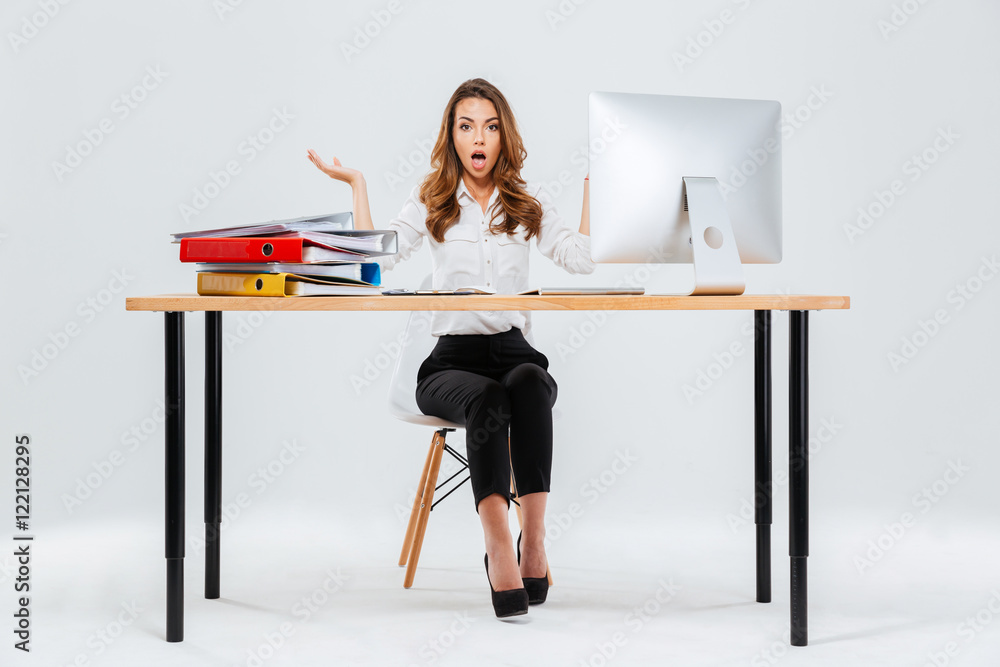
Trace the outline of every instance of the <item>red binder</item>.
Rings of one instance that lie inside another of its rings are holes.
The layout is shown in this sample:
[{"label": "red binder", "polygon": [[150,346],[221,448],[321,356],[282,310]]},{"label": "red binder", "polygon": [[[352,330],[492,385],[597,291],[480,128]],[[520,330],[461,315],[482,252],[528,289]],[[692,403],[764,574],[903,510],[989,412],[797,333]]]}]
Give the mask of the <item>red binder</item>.
[{"label": "red binder", "polygon": [[300,263],[323,261],[367,261],[363,255],[346,250],[325,247],[312,244],[309,240],[299,238],[251,237],[235,237],[231,238],[185,238],[180,241],[180,261],[185,262],[227,262],[250,263],[273,262]]}]

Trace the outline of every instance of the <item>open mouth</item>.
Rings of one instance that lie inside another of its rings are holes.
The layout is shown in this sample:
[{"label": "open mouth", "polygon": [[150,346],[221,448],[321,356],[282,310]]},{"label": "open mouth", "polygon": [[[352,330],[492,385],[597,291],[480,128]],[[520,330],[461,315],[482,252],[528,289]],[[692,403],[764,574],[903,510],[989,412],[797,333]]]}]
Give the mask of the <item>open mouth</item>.
[{"label": "open mouth", "polygon": [[487,160],[485,153],[481,151],[477,151],[472,154],[472,163],[475,169],[480,169],[484,168]]}]

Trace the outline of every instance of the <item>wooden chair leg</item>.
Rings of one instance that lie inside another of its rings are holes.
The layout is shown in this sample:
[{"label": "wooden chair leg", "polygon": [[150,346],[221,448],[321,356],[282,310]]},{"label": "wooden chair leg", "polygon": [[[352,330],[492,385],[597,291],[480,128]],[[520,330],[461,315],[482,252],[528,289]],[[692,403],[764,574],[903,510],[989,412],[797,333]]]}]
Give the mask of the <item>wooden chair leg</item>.
[{"label": "wooden chair leg", "polygon": [[[519,503],[515,502],[515,506],[518,522],[519,528],[523,530],[523,517],[521,508]],[[514,501],[517,501],[519,497],[517,493],[516,486],[512,475],[511,480],[511,494]]]},{"label": "wooden chair leg", "polygon": [[[519,527],[523,532],[523,517],[520,505],[516,503],[515,507],[518,520]],[[514,501],[518,499],[515,482],[512,475],[511,482],[511,491]],[[546,574],[549,586],[554,585],[551,570],[552,569],[547,567],[547,572]]]},{"label": "wooden chair leg", "polygon": [[404,579],[404,588],[410,588],[413,582],[427,525],[443,454],[445,441],[444,437],[438,437],[433,446],[431,459],[427,477],[421,496],[418,517],[411,548],[408,558],[407,570]]},{"label": "wooden chair leg", "polygon": [[426,456],[419,482],[416,489],[415,496],[404,538],[398,565],[402,567],[406,565],[408,556],[412,546],[412,540],[417,522],[422,497],[433,453],[439,436],[438,432],[435,432]]}]

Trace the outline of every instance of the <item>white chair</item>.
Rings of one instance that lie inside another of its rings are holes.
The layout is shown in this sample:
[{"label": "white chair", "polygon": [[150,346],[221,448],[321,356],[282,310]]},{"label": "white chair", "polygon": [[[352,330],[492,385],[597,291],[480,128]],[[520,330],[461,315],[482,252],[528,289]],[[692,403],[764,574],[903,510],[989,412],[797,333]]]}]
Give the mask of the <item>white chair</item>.
[{"label": "white chair", "polygon": [[[389,410],[394,417],[407,422],[435,428],[418,485],[399,560],[399,566],[407,566],[404,582],[404,589],[412,586],[431,509],[436,505],[433,499],[436,490],[468,469],[468,461],[446,443],[446,434],[465,426],[436,417],[423,414],[415,401],[416,377],[421,363],[430,354],[436,343],[436,338],[431,335],[430,326],[431,313],[414,311],[410,314],[402,341],[399,355],[390,381],[389,396]],[[436,484],[443,454],[446,451],[460,463],[460,470],[440,485]],[[467,480],[467,475],[437,502],[441,501]],[[422,289],[430,288],[431,275],[423,280]]]},{"label": "white chair", "polygon": [[[404,589],[412,586],[431,509],[471,478],[467,475],[450,488],[438,501],[434,502],[434,493],[468,470],[468,460],[445,441],[448,432],[464,429],[464,425],[423,414],[416,403],[415,394],[417,373],[421,364],[433,350],[437,340],[431,333],[431,312],[413,311],[408,319],[398,358],[391,377],[388,400],[390,413],[399,420],[435,428],[418,484],[398,564],[407,568],[404,580]],[[448,453],[459,463],[460,469],[440,484],[436,484],[444,452]],[[512,478],[511,489],[516,507],[519,525],[523,525],[520,507],[517,501],[516,487]],[[426,276],[420,289],[431,288],[431,276]],[[550,570],[547,574],[551,586],[552,579]]]}]

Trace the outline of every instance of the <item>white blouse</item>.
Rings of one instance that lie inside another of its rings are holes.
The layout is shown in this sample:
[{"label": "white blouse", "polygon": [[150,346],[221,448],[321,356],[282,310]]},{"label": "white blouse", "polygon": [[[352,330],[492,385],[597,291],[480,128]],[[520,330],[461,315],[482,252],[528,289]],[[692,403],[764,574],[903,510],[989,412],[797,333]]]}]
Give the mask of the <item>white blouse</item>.
[{"label": "white blouse", "polygon": [[[386,227],[397,232],[398,254],[378,260],[382,270],[388,270],[418,250],[426,236],[431,247],[434,289],[456,289],[475,286],[495,291],[499,294],[514,294],[529,289],[529,243],[524,237],[523,227],[512,235],[489,233],[489,218],[461,180],[456,193],[461,210],[459,221],[446,231],[444,241],[440,243],[431,237],[426,226],[427,209],[419,200],[419,186],[414,187],[398,216]],[[590,237],[571,228],[555,210],[547,193],[537,184],[527,184],[526,191],[538,200],[543,210],[540,233],[534,237],[538,251],[572,274],[589,274],[596,268],[590,256]],[[530,342],[530,311],[433,311],[430,331],[433,336],[500,333],[515,327],[520,328]],[[499,196],[495,187],[486,209],[489,212]],[[501,222],[504,214],[501,208],[496,221]]]}]

